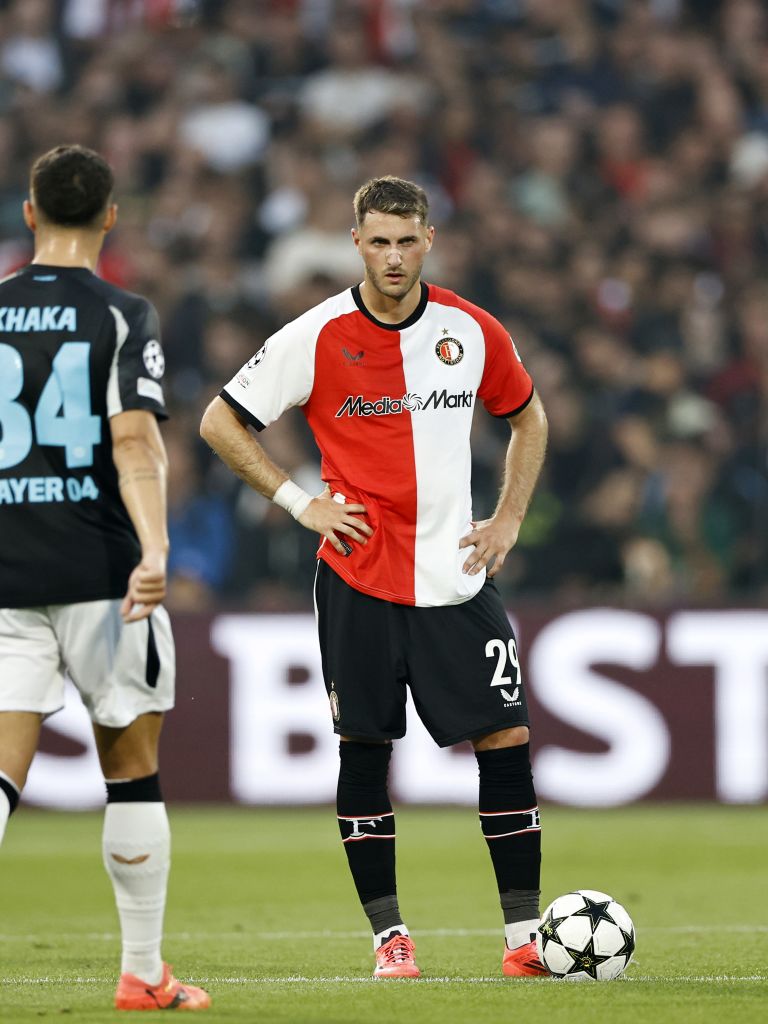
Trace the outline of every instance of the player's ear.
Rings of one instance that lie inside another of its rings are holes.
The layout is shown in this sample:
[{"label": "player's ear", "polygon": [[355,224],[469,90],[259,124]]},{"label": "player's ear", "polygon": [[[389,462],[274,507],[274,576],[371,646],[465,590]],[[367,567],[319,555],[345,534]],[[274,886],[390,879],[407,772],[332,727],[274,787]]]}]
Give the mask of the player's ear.
[{"label": "player's ear", "polygon": [[26,199],[23,203],[23,217],[26,225],[33,234],[36,230],[37,226],[34,207],[29,199]]},{"label": "player's ear", "polygon": [[434,226],[429,226],[427,230],[426,253],[430,251],[433,243],[435,232]]},{"label": "player's ear", "polygon": [[360,242],[360,238],[357,229],[353,227],[351,230],[351,235],[356,248],[359,248]]},{"label": "player's ear", "polygon": [[103,230],[105,234],[112,230],[116,222],[118,209],[117,205],[113,203],[107,207],[103,224]]}]

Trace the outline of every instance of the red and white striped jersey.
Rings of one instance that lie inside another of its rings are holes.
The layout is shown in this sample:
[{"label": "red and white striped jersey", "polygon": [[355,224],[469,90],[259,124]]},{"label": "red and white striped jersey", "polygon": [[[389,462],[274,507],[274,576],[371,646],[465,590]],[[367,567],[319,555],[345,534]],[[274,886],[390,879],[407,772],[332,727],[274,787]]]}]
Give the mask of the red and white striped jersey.
[{"label": "red and white striped jersey", "polygon": [[322,455],[322,477],[339,500],[365,504],[373,535],[365,546],[354,543],[352,554],[343,558],[325,539],[317,552],[352,587],[378,598],[409,605],[436,606],[465,602],[483,586],[484,574],[466,575],[460,570],[468,554],[458,543],[472,528],[470,428],[477,399],[496,417],[509,417],[521,411],[532,400],[533,386],[508,333],[491,315],[445,289],[423,284],[420,304],[408,319],[396,325],[378,322],[366,308],[357,286],[325,301],[276,332],[222,390],[221,397],[258,430],[275,421],[289,406],[301,406]]}]

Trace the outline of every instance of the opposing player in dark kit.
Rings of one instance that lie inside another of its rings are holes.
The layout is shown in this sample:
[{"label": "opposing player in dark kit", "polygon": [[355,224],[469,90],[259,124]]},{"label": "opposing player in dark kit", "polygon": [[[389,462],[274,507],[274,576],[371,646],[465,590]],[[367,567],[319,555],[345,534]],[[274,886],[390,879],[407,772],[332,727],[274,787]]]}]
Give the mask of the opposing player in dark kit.
[{"label": "opposing player in dark kit", "polygon": [[[387,177],[370,181],[356,193],[353,238],[366,268],[363,283],[323,302],[277,332],[234,377],[207,409],[200,432],[224,461],[251,486],[288,510],[301,524],[321,534],[315,592],[323,667],[335,732],[341,736],[337,810],[341,835],[357,890],[373,930],[377,977],[417,977],[414,946],[399,912],[395,874],[395,821],[386,787],[392,740],[404,736],[406,685],[424,725],[441,747],[471,739],[479,765],[481,823],[495,870],[505,922],[504,973],[511,976],[544,974],[532,941],[539,918],[540,822],[530,767],[528,717],[515,639],[492,577],[514,544],[543,460],[547,419],[510,336],[490,314],[446,290],[421,282],[421,268],[434,238],[423,189],[402,179]],[[321,452],[326,492],[314,498],[295,485],[266,455],[247,427],[261,430],[294,404],[302,407]],[[491,414],[509,420],[511,435],[500,499],[491,519],[473,523],[470,486],[470,427],[478,399]]]},{"label": "opposing player in dark kit", "polygon": [[103,833],[103,860],[114,889],[122,933],[122,973],[114,1000],[118,1009],[205,1009],[211,1000],[204,990],[178,982],[161,958],[162,925],[170,860],[169,828],[158,777],[158,744],[163,714],[174,702],[174,647],[167,614],[161,605],[166,586],[166,456],[157,421],[165,417],[161,380],[164,366],[156,313],[146,300],[105,283],[93,274],[104,238],[115,222],[111,169],[98,154],[78,146],[60,146],[41,157],[33,166],[24,217],[35,238],[34,262],[0,283],[0,689],[0,839],[23,789],[45,718],[63,707],[65,671],[70,675],[91,717],[108,796]]}]

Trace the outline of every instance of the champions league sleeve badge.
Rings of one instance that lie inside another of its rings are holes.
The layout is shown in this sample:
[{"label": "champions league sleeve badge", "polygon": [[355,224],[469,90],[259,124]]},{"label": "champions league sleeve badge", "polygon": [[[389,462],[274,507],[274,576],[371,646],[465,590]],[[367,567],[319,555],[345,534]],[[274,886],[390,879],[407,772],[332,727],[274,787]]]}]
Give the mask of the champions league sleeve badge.
[{"label": "champions league sleeve badge", "polygon": [[246,364],[245,369],[253,369],[265,357],[267,350],[267,343],[266,341],[251,359]]},{"label": "champions league sleeve badge", "polygon": [[142,356],[145,367],[150,376],[156,380],[162,378],[165,368],[165,358],[160,343],[155,339],[151,339],[143,346]]}]

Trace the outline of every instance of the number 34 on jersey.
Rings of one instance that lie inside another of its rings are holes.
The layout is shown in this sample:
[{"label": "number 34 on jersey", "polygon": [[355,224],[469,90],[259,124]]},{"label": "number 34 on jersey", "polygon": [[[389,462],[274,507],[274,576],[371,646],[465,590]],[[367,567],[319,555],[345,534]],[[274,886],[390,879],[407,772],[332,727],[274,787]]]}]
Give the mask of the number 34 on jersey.
[{"label": "number 34 on jersey", "polygon": [[[20,353],[11,345],[0,342],[0,469],[9,469],[25,460],[35,440],[39,445],[63,448],[67,469],[84,468],[93,465],[93,448],[101,442],[101,419],[92,413],[89,370],[90,342],[69,340],[63,344],[53,359],[50,374],[42,390],[33,415],[18,400],[24,385],[24,370]],[[45,476],[0,479],[0,503],[79,501],[98,498],[98,489],[90,475],[84,478]]]}]

